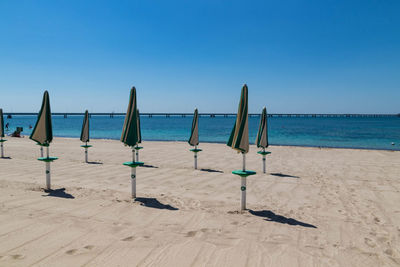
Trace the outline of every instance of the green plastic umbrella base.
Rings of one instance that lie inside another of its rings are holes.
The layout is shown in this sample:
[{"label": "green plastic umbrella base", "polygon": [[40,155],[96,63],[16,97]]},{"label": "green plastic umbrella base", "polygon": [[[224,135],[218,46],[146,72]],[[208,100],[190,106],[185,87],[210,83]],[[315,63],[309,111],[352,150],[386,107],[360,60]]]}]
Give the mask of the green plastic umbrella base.
[{"label": "green plastic umbrella base", "polygon": [[241,177],[245,177],[256,174],[256,172],[255,171],[247,170],[246,171],[240,170],[236,170],[232,171],[233,174],[241,176]]},{"label": "green plastic umbrella base", "polygon": [[38,160],[41,161],[47,162],[51,162],[58,159],[58,157],[39,157]]},{"label": "green plastic umbrella base", "polygon": [[128,162],[124,162],[123,165],[131,167],[135,167],[144,165],[144,162],[134,162],[130,161]]},{"label": "green plastic umbrella base", "polygon": [[195,152],[200,152],[203,150],[201,149],[190,149],[190,151],[197,153]]},{"label": "green plastic umbrella base", "polygon": [[257,153],[262,155],[266,155],[271,154],[271,152],[265,151],[258,151]]}]

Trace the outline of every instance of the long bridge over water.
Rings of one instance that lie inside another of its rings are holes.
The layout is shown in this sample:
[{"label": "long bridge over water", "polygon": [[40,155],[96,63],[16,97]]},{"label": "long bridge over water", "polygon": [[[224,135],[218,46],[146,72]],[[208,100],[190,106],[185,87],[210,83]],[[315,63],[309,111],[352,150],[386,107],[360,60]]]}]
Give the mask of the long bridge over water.
[{"label": "long bridge over water", "polygon": [[[400,117],[400,113],[398,114],[346,114],[348,113],[340,114],[333,114],[301,113],[283,114],[285,113],[269,113],[267,117],[300,117],[315,118],[350,117],[368,117],[372,118],[383,117]],[[194,113],[140,113],[141,116],[153,117],[157,116],[170,117],[181,117],[192,116]],[[199,117],[236,117],[236,113],[199,113]],[[35,116],[39,113],[21,112],[4,112],[4,115],[11,119],[13,115],[14,116]],[[108,116],[112,118],[115,116],[125,116],[125,113],[104,112],[102,113],[90,113],[90,116]],[[54,116],[63,116],[65,119],[69,116],[83,116],[84,113],[57,112],[56,112],[51,114]],[[261,115],[258,113],[250,113],[248,117],[258,117]]]}]

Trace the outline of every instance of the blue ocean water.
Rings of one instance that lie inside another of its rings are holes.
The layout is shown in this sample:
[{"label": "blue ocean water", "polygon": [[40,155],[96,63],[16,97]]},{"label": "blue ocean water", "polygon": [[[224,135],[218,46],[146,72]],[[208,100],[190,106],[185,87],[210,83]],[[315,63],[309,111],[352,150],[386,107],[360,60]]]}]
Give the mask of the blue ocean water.
[{"label": "blue ocean water", "polygon": [[[275,145],[315,146],[328,147],[358,148],[377,149],[400,150],[400,118],[396,117],[368,118],[364,117],[342,118],[330,118],[274,117],[268,118],[269,136],[270,144]],[[182,117],[174,116],[169,117],[157,116],[150,117],[141,115],[142,139],[147,140],[186,141],[189,137],[192,120],[191,116]],[[235,117],[199,117],[199,134],[200,142],[226,142],[234,124]],[[93,115],[90,120],[90,138],[119,139],[124,121],[124,116],[113,116],[115,117]],[[54,136],[79,138],[82,124],[83,116],[70,116],[66,118],[57,115],[52,117]],[[28,135],[32,132],[29,126],[35,126],[36,116],[22,116],[16,115],[9,119],[5,118],[5,122],[10,124],[9,134],[18,126],[23,126],[23,135]],[[249,117],[249,128],[250,142],[254,143],[258,129],[259,117]]]}]

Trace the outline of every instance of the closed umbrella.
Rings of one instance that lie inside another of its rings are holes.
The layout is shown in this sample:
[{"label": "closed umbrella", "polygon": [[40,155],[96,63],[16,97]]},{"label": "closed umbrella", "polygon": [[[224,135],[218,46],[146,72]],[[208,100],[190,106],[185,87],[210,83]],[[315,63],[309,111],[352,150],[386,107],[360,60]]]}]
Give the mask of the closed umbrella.
[{"label": "closed umbrella", "polygon": [[246,170],[246,162],[245,155],[249,150],[249,143],[248,120],[248,88],[246,84],[242,88],[241,94],[236,121],[228,141],[227,145],[231,147],[237,151],[242,154],[243,160],[242,170],[236,170],[231,173],[241,176],[241,210],[246,210],[246,180],[247,176],[255,174],[257,172]]},{"label": "closed umbrella", "polygon": [[193,152],[194,152],[194,168],[197,169],[197,153],[203,150],[197,148],[197,147],[199,143],[198,124],[198,109],[196,108],[194,112],[191,130],[191,134],[188,142],[190,145],[195,147],[196,148],[189,150]]},{"label": "closed umbrella", "polygon": [[85,148],[85,162],[88,163],[88,148],[93,146],[86,144],[90,141],[89,136],[89,114],[87,109],[85,112],[81,133],[80,140],[85,143],[85,145],[81,145],[81,147]]},{"label": "closed umbrella", "polygon": [[1,108],[0,110],[0,138],[1,154],[1,158],[4,158],[4,152],[3,143],[7,141],[6,140],[2,138],[6,137],[5,136],[4,131],[4,127],[3,112]]},{"label": "closed umbrella", "polygon": [[38,117],[34,128],[29,138],[35,141],[40,145],[47,147],[47,156],[38,158],[38,160],[46,162],[46,187],[49,191],[51,189],[50,176],[50,163],[58,158],[49,156],[49,146],[53,139],[52,128],[51,114],[50,105],[49,95],[47,91],[45,91],[44,94],[41,108],[38,114]]},{"label": "closed umbrella", "polygon": [[140,116],[139,109],[137,109],[137,123],[138,139],[138,143],[135,147],[136,153],[136,160],[139,161],[139,150],[144,148],[140,146],[139,147],[139,143],[141,143],[142,142],[141,133]]},{"label": "closed umbrella", "polygon": [[132,148],[132,161],[126,162],[125,161],[124,165],[131,167],[131,172],[132,194],[132,198],[136,198],[136,167],[144,164],[143,162],[135,161],[135,152],[134,148],[138,143],[140,139],[138,128],[138,115],[137,106],[136,91],[135,86],[131,88],[129,102],[125,119],[121,137],[121,142],[128,146]]},{"label": "closed umbrella", "polygon": [[269,146],[268,139],[268,133],[267,114],[266,107],[264,107],[262,111],[259,127],[259,128],[256,139],[256,144],[258,148],[262,148],[262,151],[258,151],[257,153],[262,155],[263,159],[263,173],[266,173],[266,155],[272,153],[264,150]]}]

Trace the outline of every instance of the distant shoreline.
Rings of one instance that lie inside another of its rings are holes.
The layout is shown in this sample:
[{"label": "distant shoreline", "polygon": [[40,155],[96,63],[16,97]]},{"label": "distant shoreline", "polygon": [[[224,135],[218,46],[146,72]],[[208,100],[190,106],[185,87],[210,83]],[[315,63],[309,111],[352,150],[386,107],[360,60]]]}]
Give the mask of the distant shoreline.
[{"label": "distant shoreline", "polygon": [[[398,113],[391,114],[377,113],[268,113],[268,117],[274,117],[297,118],[371,118],[396,117],[400,118],[400,114]],[[161,112],[152,113],[144,112],[139,115],[141,116],[152,117],[187,117],[193,116],[193,113],[181,112],[173,112],[169,113]],[[213,118],[218,117],[236,117],[237,113],[227,112],[206,112],[204,113],[199,113],[199,117],[209,117]],[[125,116],[125,113],[113,112],[94,112],[92,113],[88,113],[92,116],[105,116],[109,117],[120,116]],[[83,116],[85,113],[77,112],[53,112],[51,116],[63,116],[66,118],[69,116]],[[6,116],[10,115],[13,116],[37,116],[37,113],[33,112],[2,112]],[[261,113],[248,113],[249,117],[259,117]]]}]

